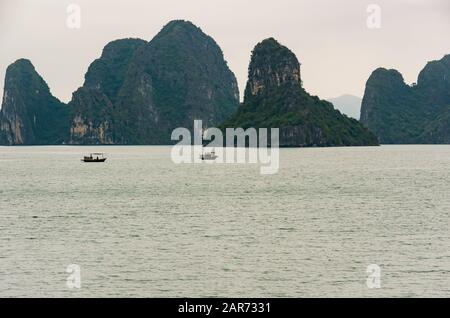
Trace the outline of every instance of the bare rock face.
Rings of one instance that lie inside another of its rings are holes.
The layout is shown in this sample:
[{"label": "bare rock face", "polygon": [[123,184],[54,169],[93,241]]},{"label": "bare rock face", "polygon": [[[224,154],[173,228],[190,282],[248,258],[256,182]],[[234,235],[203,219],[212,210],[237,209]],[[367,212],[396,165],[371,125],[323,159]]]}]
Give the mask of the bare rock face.
[{"label": "bare rock face", "polygon": [[63,143],[67,137],[69,124],[68,118],[69,114],[68,107],[52,95],[46,83],[36,71],[34,67],[29,60],[21,59],[7,67],[2,105],[0,113],[0,144],[9,145],[57,144]]},{"label": "bare rock face", "polygon": [[316,126],[305,124],[307,125],[288,126],[280,128],[280,147],[288,147],[292,146],[301,147],[320,146],[325,144],[326,141],[324,137],[320,128]]},{"label": "bare rock face", "polygon": [[88,71],[85,76],[85,84],[75,92],[69,105],[71,109],[71,117],[70,136],[69,143],[74,144],[108,144],[121,143],[115,137],[115,123],[119,120],[118,116],[119,110],[115,109],[114,104],[119,98],[120,91],[124,83],[125,76],[135,52],[140,47],[146,44],[145,40],[133,39],[123,39],[114,41],[105,46],[101,57],[93,62],[89,67]]},{"label": "bare rock face", "polygon": [[112,103],[107,96],[98,90],[93,90],[85,88],[81,88],[73,94],[73,98],[70,104],[73,107],[70,131],[70,144],[113,144],[113,138],[112,115],[113,107]]},{"label": "bare rock face", "polygon": [[405,83],[402,76],[398,71],[379,68],[372,73],[367,82],[361,109],[361,122],[378,136],[381,143],[392,144],[437,143],[450,143],[449,115],[450,111],[450,55],[446,55],[442,60],[429,62],[419,75],[417,85],[410,86]]},{"label": "bare rock face", "polygon": [[294,53],[287,48],[281,45],[274,38],[269,38],[256,45],[252,53],[247,84],[244,97],[244,101],[232,118],[224,123],[221,127],[264,128],[280,128],[280,145],[287,147],[332,146],[378,145],[376,137],[372,134],[357,121],[343,115],[334,109],[331,103],[321,100],[317,97],[309,95],[302,87],[300,65]]},{"label": "bare rock face", "polygon": [[[301,86],[300,64],[294,54],[288,50],[278,50],[281,48],[277,44],[274,39],[268,39],[256,48],[255,48],[251,64],[249,70],[249,79],[246,93],[250,93],[253,97],[267,90],[283,86],[293,86],[291,87]],[[277,56],[276,54],[281,54]],[[250,98],[250,96],[245,97]]]}]

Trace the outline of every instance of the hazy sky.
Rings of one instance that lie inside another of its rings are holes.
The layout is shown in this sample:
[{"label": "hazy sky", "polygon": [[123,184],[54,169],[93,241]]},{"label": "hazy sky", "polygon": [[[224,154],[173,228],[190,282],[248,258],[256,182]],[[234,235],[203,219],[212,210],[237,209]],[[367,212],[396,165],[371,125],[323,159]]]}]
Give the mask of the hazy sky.
[{"label": "hazy sky", "polygon": [[[247,70],[251,52],[255,44],[265,38],[272,36],[294,52],[302,64],[302,79],[307,90],[325,99],[347,93],[362,97],[366,80],[373,70],[378,67],[397,68],[404,76],[407,83],[416,82],[418,73],[429,60],[439,59],[450,52],[450,0],[225,0],[126,0],[121,1],[107,0],[0,0],[0,96],[3,95],[3,80],[7,66],[19,58],[28,58],[47,82],[53,94],[64,101],[70,100],[72,92],[82,85],[88,65],[101,54],[102,48],[110,41],[121,38],[134,37],[150,40],[168,21],[175,19],[190,20],[215,39],[222,49],[230,67],[237,77],[242,95],[247,77]],[[69,29],[66,25],[67,16],[66,9],[73,2],[81,7],[81,29]],[[381,8],[381,29],[369,29],[365,21],[369,15],[366,11],[368,4],[378,4]]]}]

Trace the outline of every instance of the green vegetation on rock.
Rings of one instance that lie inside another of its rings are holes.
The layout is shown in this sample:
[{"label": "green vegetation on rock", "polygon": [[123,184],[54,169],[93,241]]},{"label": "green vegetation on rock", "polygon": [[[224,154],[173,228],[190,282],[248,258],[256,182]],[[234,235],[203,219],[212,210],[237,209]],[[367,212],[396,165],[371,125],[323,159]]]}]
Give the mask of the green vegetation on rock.
[{"label": "green vegetation on rock", "polygon": [[394,144],[450,143],[449,115],[450,109],[450,54],[439,61],[429,62],[419,75],[417,85],[410,86],[405,83],[402,76],[398,71],[379,68],[373,72],[367,82],[361,109],[361,122],[378,136],[381,143]]},{"label": "green vegetation on rock", "polygon": [[302,86],[300,71],[300,65],[295,55],[287,48],[281,45],[274,38],[269,38],[256,45],[252,53],[247,84],[243,103],[232,117],[222,124],[222,128],[231,127],[280,128],[280,146],[341,146],[378,145],[377,138],[361,125],[357,120],[349,118],[333,108],[332,104],[317,97],[309,95]]},{"label": "green vegetation on rock", "polygon": [[213,39],[202,32],[198,27],[187,21],[176,20],[169,23],[149,42],[132,39],[113,41],[105,47],[101,58],[92,63],[86,75],[85,84],[75,93],[71,102],[72,116],[71,143],[91,144],[99,143],[124,144],[170,144],[171,131],[178,127],[192,127],[194,119],[201,119],[207,126],[216,125],[231,115],[238,106],[239,98],[236,79],[224,60],[222,51]]}]

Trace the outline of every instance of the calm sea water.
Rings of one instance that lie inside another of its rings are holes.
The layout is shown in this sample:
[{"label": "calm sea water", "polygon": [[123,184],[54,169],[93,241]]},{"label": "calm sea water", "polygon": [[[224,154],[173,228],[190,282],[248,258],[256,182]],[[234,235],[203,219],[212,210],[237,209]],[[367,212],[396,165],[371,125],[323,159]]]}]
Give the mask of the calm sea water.
[{"label": "calm sea water", "polygon": [[[121,296],[128,297],[213,296],[254,297],[361,296],[374,297],[397,296],[450,296],[450,146],[392,146],[351,148],[281,149],[280,172],[274,175],[260,175],[258,165],[174,165],[170,159],[170,147],[65,147],[0,147],[0,296],[89,297]],[[381,289],[368,289],[366,267],[376,263],[381,269]],[[81,288],[68,289],[66,268],[71,263],[81,267]],[[108,160],[105,164],[80,163],[81,156],[91,151],[107,152]]]}]

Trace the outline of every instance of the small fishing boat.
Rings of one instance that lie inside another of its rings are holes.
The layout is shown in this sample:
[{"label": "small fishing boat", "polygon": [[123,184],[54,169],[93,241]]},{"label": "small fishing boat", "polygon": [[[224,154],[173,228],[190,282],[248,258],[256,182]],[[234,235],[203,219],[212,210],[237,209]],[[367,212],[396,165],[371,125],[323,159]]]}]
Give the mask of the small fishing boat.
[{"label": "small fishing boat", "polygon": [[82,158],[81,161],[84,162],[105,162],[107,158],[105,157],[103,153],[92,153],[88,156],[84,156],[83,160]]},{"label": "small fishing boat", "polygon": [[[211,152],[204,153],[203,150],[204,149],[202,145],[202,154],[200,155],[200,159],[203,160],[214,160],[218,158],[218,157],[215,153],[214,147]],[[202,140],[206,140],[208,136],[207,135],[207,130],[201,128]]]},{"label": "small fishing boat", "polygon": [[216,156],[214,149],[213,151],[203,154],[200,155],[200,159],[203,160],[214,160],[218,158],[217,154]]}]

